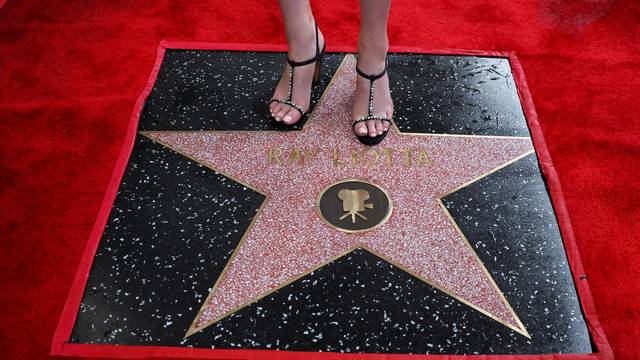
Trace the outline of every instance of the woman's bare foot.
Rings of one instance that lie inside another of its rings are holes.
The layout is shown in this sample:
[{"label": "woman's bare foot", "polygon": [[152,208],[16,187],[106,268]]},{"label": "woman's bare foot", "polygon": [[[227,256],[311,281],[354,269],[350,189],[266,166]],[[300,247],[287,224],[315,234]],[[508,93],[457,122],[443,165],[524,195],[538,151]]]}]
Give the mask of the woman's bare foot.
[{"label": "woman's bare foot", "polygon": [[[373,75],[378,74],[384,70],[386,54],[388,47],[386,43],[377,45],[373,48],[359,45],[358,67],[362,72],[368,75]],[[382,77],[374,81],[375,85],[373,103],[373,115],[384,115],[391,120],[393,113],[393,104],[390,92],[388,75],[385,73]],[[355,121],[358,117],[368,115],[368,105],[370,81],[362,76],[357,76],[355,96],[352,112],[352,120]],[[374,137],[382,134],[389,129],[390,122],[377,120],[366,120],[355,125],[354,130],[358,136],[367,136]]]},{"label": "woman's bare foot", "polygon": [[[297,62],[306,60],[312,58],[316,55],[316,40],[314,22],[310,19],[312,21],[300,26],[288,40],[289,46],[288,57],[293,61]],[[311,62],[313,63],[301,66],[296,66],[294,70],[295,75],[293,80],[291,101],[302,106],[305,111],[309,109],[311,97],[311,91],[315,62]],[[274,101],[270,105],[270,111],[272,116],[279,122],[291,125],[300,120],[301,116],[300,112],[294,108],[292,106]],[[290,65],[286,62],[284,67],[283,74],[274,91],[273,98],[287,98]],[[321,32],[318,30],[319,44],[319,48],[322,49],[324,42],[324,38]]]}]

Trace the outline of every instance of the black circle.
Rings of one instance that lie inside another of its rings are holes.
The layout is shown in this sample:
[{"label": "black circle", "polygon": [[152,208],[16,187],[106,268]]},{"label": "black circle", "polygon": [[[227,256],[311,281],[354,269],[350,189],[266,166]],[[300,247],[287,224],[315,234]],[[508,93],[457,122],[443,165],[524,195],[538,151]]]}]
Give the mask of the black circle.
[{"label": "black circle", "polygon": [[[333,184],[324,189],[320,194],[317,203],[317,209],[321,218],[326,222],[339,230],[347,232],[358,232],[371,230],[380,226],[387,220],[390,215],[392,205],[388,195],[384,190],[377,186],[368,182],[357,180],[345,180]],[[368,194],[368,198],[359,205],[367,205],[357,210],[346,211],[343,207],[343,200],[339,196],[340,190],[364,191]]]}]

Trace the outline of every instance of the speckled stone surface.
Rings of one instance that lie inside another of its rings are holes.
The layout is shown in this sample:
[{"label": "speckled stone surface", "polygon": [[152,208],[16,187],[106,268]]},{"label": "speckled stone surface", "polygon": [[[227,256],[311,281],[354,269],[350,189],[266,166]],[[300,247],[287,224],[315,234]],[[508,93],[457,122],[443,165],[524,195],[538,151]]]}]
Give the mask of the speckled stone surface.
[{"label": "speckled stone surface", "polygon": [[184,329],[193,320],[193,314],[207,295],[216,275],[220,274],[228,258],[264,199],[263,195],[246,188],[143,137],[138,137],[94,261],[72,337],[73,342],[121,343],[125,342],[163,344],[167,339],[182,338]]},{"label": "speckled stone surface", "polygon": [[444,198],[443,202],[469,239],[479,257],[490,271],[496,283],[500,286],[525,325],[531,332],[533,346],[528,346],[528,352],[545,347],[554,353],[567,352],[591,352],[588,332],[583,319],[571,276],[554,213],[535,156],[530,155],[505,168]]},{"label": "speckled stone surface", "polygon": [[395,54],[388,57],[391,89],[394,102],[394,117],[401,130],[411,132],[487,135],[514,136],[529,136],[528,130],[508,60],[504,58],[465,56],[430,56],[406,54]]},{"label": "speckled stone surface", "polygon": [[[277,123],[268,118],[268,101],[282,72],[286,58],[286,53],[264,52],[212,51],[168,50],[166,53],[154,88],[147,101],[140,119],[139,130],[297,130],[304,124],[304,120],[290,128]],[[342,58],[341,54],[326,54],[322,61],[320,82],[313,87],[310,112],[337,68]]]},{"label": "speckled stone surface", "polygon": [[[533,154],[443,198],[443,202],[531,335],[530,340],[367,251],[358,249],[219,321],[186,339],[182,338],[264,197],[165,147],[140,137],[137,142],[91,272],[71,342],[143,345],[168,345],[200,347],[355,352],[458,354],[553,353],[591,352],[589,337],[579,307],[557,227],[543,181]],[[391,55],[390,70],[398,127],[405,131],[475,135],[528,135],[510,75],[500,80],[481,81],[493,71],[505,71],[503,59],[417,55]],[[265,81],[244,82],[239,90],[232,85],[247,65],[265,63],[282,54],[203,51],[168,52],[161,74],[141,118],[140,130],[218,130],[271,129],[273,125],[258,105],[253,112],[241,110],[249,102],[267,101],[282,65],[274,62],[271,71],[259,76],[274,80],[270,86]],[[185,94],[204,94],[197,84],[212,75],[225,79],[228,90],[218,87],[232,112],[198,102],[199,97]],[[433,110],[418,117],[414,113],[439,95],[415,96],[439,88],[445,93]],[[393,69],[404,63],[416,65],[413,83]],[[489,114],[496,109],[506,118],[475,122],[484,110]],[[470,96],[478,107],[446,101]],[[242,92],[263,94],[266,99],[238,96]],[[465,94],[486,86],[481,96]],[[333,53],[334,70],[343,57]]]},{"label": "speckled stone surface", "polygon": [[[526,331],[492,282],[475,255],[438,203],[439,197],[533,150],[530,138],[470,136],[419,136],[400,133],[393,128],[381,146],[373,148],[360,144],[352,133],[350,110],[354,97],[356,78],[356,59],[352,56],[346,56],[327,91],[303,130],[296,132],[166,132],[158,131],[144,132],[145,136],[244,183],[269,196],[260,214],[212,291],[194,325],[194,331],[201,329],[309,271],[357,247],[363,247],[470,305],[526,335]],[[358,178],[384,187],[396,206],[388,222],[378,229],[356,235],[337,231],[323,223],[315,210],[316,195],[326,186],[348,178]],[[286,158],[296,150],[318,154],[290,163]],[[350,163],[348,154],[352,151],[369,153],[365,160]],[[276,148],[283,152],[282,163],[268,160],[267,154]],[[417,165],[420,152],[428,159]],[[376,153],[384,149],[390,150],[387,154]],[[410,154],[408,163],[402,160]]]}]

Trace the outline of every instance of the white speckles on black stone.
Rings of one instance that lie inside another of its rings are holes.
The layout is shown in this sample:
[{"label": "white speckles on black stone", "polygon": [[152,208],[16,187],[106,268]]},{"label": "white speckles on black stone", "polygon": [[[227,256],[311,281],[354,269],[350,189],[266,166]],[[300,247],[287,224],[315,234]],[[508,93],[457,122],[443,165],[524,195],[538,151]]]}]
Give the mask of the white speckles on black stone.
[{"label": "white speckles on black stone", "polygon": [[[167,50],[156,82],[143,110],[140,120],[139,130],[275,130],[299,129],[305,122],[301,121],[291,128],[277,123],[270,118],[268,105],[276,84],[282,72],[286,59],[286,53],[258,52]],[[320,82],[313,87],[311,111],[335,72],[344,55],[338,54],[326,54],[322,61]]]},{"label": "white speckles on black stone", "polygon": [[264,196],[140,136],[137,140],[93,263],[71,341],[81,343],[94,343],[167,344],[183,337],[209,291],[263,200]]},{"label": "white speckles on black stone", "polygon": [[[591,348],[589,336],[573,282],[555,215],[535,155],[532,154],[444,198],[443,202],[468,238],[476,252],[532,336],[533,349],[540,352],[557,353],[591,353]],[[532,348],[518,346],[519,351],[531,352]]]},{"label": "white speckles on black stone", "polygon": [[389,54],[389,69],[390,83],[394,105],[394,118],[401,131],[431,133],[515,136],[529,136],[528,130],[508,61],[504,58],[403,54]]},{"label": "white speckles on black stone", "polygon": [[392,265],[365,250],[358,249],[299,280],[183,341],[184,345],[199,347],[268,349],[347,352],[462,354],[520,353],[522,345],[529,346],[530,342],[522,336]]},{"label": "white speckles on black stone", "polygon": [[[145,138],[138,138],[96,255],[70,342],[85,343],[352,352],[458,354],[590,353],[589,338],[579,306],[551,205],[533,154],[442,199],[532,336],[528,339],[362,249],[353,252],[191,336],[183,337],[264,197]],[[267,104],[284,63],[285,53],[169,50],[166,55],[158,79],[141,117],[139,130],[273,130]],[[397,124],[403,131],[436,133],[528,136],[528,132],[506,59],[457,56],[390,54],[389,67]],[[313,91],[316,101],[344,55],[328,54],[324,60],[322,85]]]}]

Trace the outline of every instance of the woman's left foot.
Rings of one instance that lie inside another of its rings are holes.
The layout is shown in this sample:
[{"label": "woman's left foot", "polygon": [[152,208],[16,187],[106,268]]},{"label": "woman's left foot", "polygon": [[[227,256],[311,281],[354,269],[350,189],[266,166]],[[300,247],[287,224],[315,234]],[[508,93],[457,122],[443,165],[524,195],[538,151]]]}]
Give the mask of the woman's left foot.
[{"label": "woman's left foot", "polygon": [[[372,104],[374,116],[383,116],[392,120],[393,112],[393,103],[390,92],[389,81],[386,71],[382,76],[374,81],[375,85]],[[356,84],[355,97],[352,110],[352,121],[367,115],[369,112],[370,80],[358,74]],[[356,135],[361,137],[363,136],[376,137],[384,134],[389,128],[391,122],[378,119],[373,119],[360,122],[354,125],[353,129]],[[358,69],[364,73],[370,75],[380,74],[385,68],[385,59],[372,59],[364,55],[358,55]]]},{"label": "woman's left foot", "polygon": [[[269,105],[270,114],[277,122],[281,122],[287,125],[292,125],[298,122],[309,109],[311,101],[311,92],[312,84],[316,82],[319,75],[319,70],[321,58],[324,51],[325,44],[323,36],[314,22],[306,31],[300,30],[296,35],[296,39],[290,42],[287,57],[290,61],[299,62],[310,62],[305,65],[296,65],[292,71],[290,62],[285,63],[284,71],[275,88],[274,93]],[[293,76],[293,82],[289,82],[289,76]],[[300,109],[294,108],[295,103]]]}]

